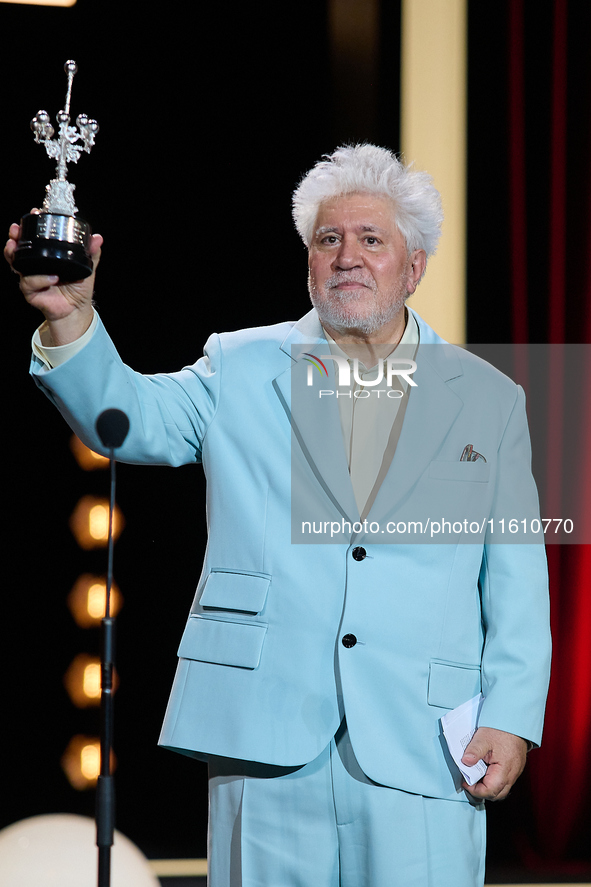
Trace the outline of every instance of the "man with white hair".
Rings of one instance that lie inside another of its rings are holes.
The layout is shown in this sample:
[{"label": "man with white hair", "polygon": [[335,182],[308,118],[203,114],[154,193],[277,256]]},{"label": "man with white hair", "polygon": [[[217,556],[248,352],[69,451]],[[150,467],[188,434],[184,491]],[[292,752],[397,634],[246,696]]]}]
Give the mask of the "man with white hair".
[{"label": "man with white hair", "polygon": [[[476,887],[484,882],[485,800],[504,798],[523,769],[527,750],[540,742],[549,671],[547,580],[543,545],[527,537],[496,545],[497,522],[536,513],[523,392],[489,365],[443,342],[404,302],[415,291],[439,237],[442,216],[439,196],[427,175],[404,166],[391,152],[368,144],[336,149],[303,178],[292,199],[295,223],[309,251],[309,291],[314,308],[301,321],[209,337],[203,358],[178,373],[143,377],[123,365],[92,306],[93,278],[62,286],[57,278],[21,278],[22,293],[46,316],[33,341],[32,376],[82,439],[101,451],[93,425],[104,408],[118,407],[130,417],[130,434],[117,456],[123,461],[177,465],[200,460],[208,478],[209,538],[204,567],[179,650],[179,664],[160,740],[162,745],[210,762],[210,887]],[[483,692],[478,730],[463,754],[466,766],[484,758],[488,771],[474,786],[462,781],[441,740],[441,716]],[[409,525],[431,528],[425,540],[403,536]],[[4,253],[11,262],[19,232],[14,225]],[[92,248],[96,267],[103,239],[95,235]],[[325,387],[314,386],[316,368]]]}]

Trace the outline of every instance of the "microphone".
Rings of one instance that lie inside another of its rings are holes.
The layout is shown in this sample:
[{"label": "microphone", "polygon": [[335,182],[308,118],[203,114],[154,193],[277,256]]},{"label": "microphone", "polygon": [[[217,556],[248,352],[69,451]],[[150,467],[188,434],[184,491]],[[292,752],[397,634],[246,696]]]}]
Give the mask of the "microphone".
[{"label": "microphone", "polygon": [[115,466],[114,449],[122,445],[128,433],[130,425],[128,416],[121,410],[114,408],[101,412],[96,421],[96,430],[104,447],[110,451],[110,467],[111,471],[108,544],[108,558],[105,607],[105,615],[101,623],[101,733],[100,737],[101,763],[97,785],[96,804],[96,842],[98,849],[98,887],[110,887],[111,849],[114,842],[115,806],[115,787],[110,764],[110,760],[113,741],[113,687],[115,631],[115,622],[110,613],[110,603],[113,575],[113,518],[115,507]]},{"label": "microphone", "polygon": [[112,408],[104,411],[100,414],[96,422],[96,429],[102,443],[106,448],[111,449],[120,447],[123,443],[128,433],[130,425],[128,416],[122,411],[118,409]]}]

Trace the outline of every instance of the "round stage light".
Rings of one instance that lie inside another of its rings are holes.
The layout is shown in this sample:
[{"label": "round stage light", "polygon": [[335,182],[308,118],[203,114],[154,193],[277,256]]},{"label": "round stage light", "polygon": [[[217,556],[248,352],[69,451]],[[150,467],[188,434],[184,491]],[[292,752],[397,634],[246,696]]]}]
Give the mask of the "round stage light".
[{"label": "round stage light", "polygon": [[[79,546],[86,550],[107,546],[108,536],[109,512],[109,500],[88,495],[82,497],[77,504],[70,518],[70,528]],[[113,537],[115,541],[122,531],[124,524],[123,516],[116,504],[113,516]]]},{"label": "round stage light", "polygon": [[[0,831],[0,884],[12,887],[96,887],[98,858],[95,822],[91,818],[68,814],[52,814],[32,817],[15,823]],[[159,887],[159,883],[144,855],[127,837],[116,830],[111,855],[111,887]]]},{"label": "round stage light", "polygon": [[[77,580],[68,597],[67,603],[74,619],[80,628],[86,628],[99,626],[105,613],[106,591],[106,577],[87,574],[82,574]],[[115,617],[122,607],[123,599],[119,589],[114,582],[111,587],[110,612]]]},{"label": "round stage light", "polygon": [[109,467],[109,459],[88,448],[76,435],[73,435],[70,441],[70,448],[79,466],[84,470],[91,470],[104,469]]}]

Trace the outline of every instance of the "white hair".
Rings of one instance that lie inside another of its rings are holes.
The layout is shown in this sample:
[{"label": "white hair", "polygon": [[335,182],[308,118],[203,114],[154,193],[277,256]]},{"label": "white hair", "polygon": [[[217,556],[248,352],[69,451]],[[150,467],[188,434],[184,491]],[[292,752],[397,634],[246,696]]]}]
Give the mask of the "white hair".
[{"label": "white hair", "polygon": [[303,178],[293,194],[293,217],[297,229],[307,247],[311,245],[320,204],[332,198],[354,193],[373,193],[390,198],[394,202],[396,224],[404,238],[409,253],[416,249],[423,249],[429,257],[435,252],[440,235],[443,216],[440,194],[434,186],[430,175],[405,165],[389,150],[369,144],[358,144],[354,146],[341,146],[316,164]]}]

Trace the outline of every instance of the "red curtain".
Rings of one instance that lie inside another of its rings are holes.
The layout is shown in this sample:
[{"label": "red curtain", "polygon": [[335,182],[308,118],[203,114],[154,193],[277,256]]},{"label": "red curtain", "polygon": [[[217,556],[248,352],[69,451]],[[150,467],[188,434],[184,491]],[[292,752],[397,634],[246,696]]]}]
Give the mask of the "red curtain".
[{"label": "red curtain", "polygon": [[[541,315],[545,324],[546,343],[591,343],[591,97],[588,41],[589,3],[560,0],[535,5],[522,0],[508,0],[508,85],[511,257],[511,318],[513,342],[541,341]],[[582,828],[589,828],[591,770],[591,545],[548,545],[554,659],[542,749],[531,754],[528,768],[536,822],[535,837],[522,847],[526,863],[572,868],[577,856],[590,856],[583,851]],[[584,395],[578,430],[580,457],[576,466],[580,513],[591,508],[591,362],[587,359],[587,369],[580,381]],[[559,348],[554,355],[552,403],[557,405],[548,417],[547,481],[549,501],[559,503],[561,478],[556,471],[557,457],[571,443],[562,439],[560,417],[562,379]],[[548,92],[544,120],[532,119],[531,106],[540,116],[540,96],[531,94],[537,85],[528,80],[527,60],[531,59],[537,37],[544,26],[551,39],[539,43],[549,51],[548,65],[551,87]],[[533,218],[532,198],[536,184],[527,178],[530,151],[547,151],[548,211],[546,219]],[[546,263],[547,291],[531,290],[533,264]],[[541,225],[546,227],[548,254],[534,248]]]}]

